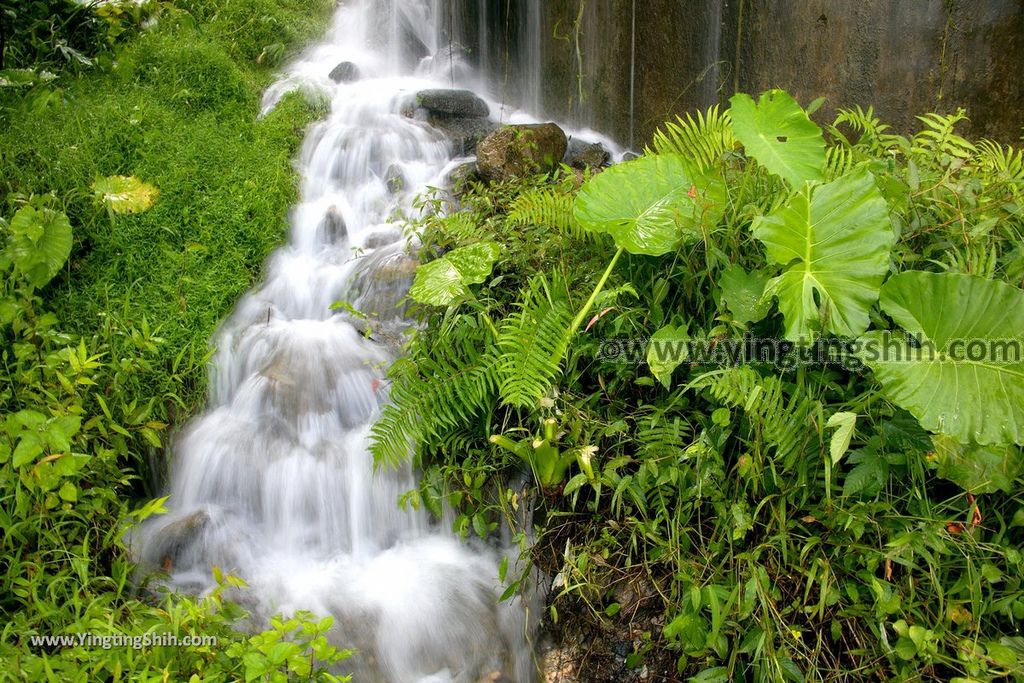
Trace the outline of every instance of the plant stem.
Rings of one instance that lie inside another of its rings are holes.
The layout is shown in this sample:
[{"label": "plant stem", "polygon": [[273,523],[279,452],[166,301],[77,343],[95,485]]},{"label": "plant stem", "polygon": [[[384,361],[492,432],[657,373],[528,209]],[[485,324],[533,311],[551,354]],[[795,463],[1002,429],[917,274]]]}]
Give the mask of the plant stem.
[{"label": "plant stem", "polygon": [[569,330],[569,338],[573,337],[594,304],[598,295],[603,289],[613,269],[624,250],[621,246],[615,253],[586,303],[574,319]]}]

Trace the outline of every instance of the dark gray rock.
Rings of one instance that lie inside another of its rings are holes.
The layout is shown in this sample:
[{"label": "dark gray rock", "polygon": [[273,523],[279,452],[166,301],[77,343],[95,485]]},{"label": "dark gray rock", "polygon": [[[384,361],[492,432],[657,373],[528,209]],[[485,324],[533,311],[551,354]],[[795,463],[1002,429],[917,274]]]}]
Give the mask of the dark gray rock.
[{"label": "dark gray rock", "polygon": [[610,160],[610,153],[599,143],[593,143],[577,138],[569,138],[567,148],[563,162],[571,167],[581,169],[594,169],[606,166]]},{"label": "dark gray rock", "polygon": [[469,183],[475,181],[480,181],[480,176],[478,166],[476,162],[467,162],[457,166],[448,173],[447,180],[449,186],[458,193]]},{"label": "dark gray rock", "polygon": [[432,126],[442,132],[452,143],[453,151],[456,156],[466,156],[474,154],[478,144],[489,134],[498,128],[498,124],[486,118],[468,118],[438,115],[431,115],[426,121]]},{"label": "dark gray rock", "polygon": [[364,249],[376,249],[393,244],[401,238],[401,232],[397,230],[382,230],[373,233],[366,238],[363,245]]},{"label": "dark gray rock", "polygon": [[360,75],[357,65],[349,61],[345,61],[338,64],[329,74],[330,79],[337,83],[346,83],[354,81],[358,79]]},{"label": "dark gray rock", "polygon": [[385,175],[385,182],[390,193],[396,194],[402,191],[407,186],[407,181],[402,167],[398,164],[391,164],[387,169]]},{"label": "dark gray rock", "polygon": [[168,524],[155,534],[147,549],[145,560],[150,564],[170,573],[181,557],[199,538],[210,522],[210,517],[205,511],[199,510],[183,518]]},{"label": "dark gray rock", "polygon": [[326,213],[323,219],[317,229],[317,236],[320,242],[328,244],[341,244],[347,237],[347,227],[343,217],[336,206],[331,206]]},{"label": "dark gray rock", "polygon": [[628,161],[639,158],[640,155],[634,152],[630,151],[626,151],[622,156],[621,161]]},{"label": "dark gray rock", "polygon": [[430,89],[418,92],[416,96],[416,105],[427,110],[432,113],[456,117],[479,118],[486,117],[490,114],[488,105],[480,98],[471,91],[454,89]]},{"label": "dark gray rock", "polygon": [[497,181],[538,173],[546,173],[556,169],[566,153],[567,140],[563,130],[554,123],[507,125],[487,136],[477,147],[478,166],[481,174],[486,180]]}]

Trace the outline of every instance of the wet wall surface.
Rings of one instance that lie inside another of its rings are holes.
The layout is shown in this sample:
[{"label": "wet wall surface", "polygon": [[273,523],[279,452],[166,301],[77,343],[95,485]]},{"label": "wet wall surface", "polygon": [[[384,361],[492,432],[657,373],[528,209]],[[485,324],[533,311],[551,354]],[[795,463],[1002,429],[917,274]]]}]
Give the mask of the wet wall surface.
[{"label": "wet wall surface", "polygon": [[[838,106],[873,105],[877,114],[901,133],[917,129],[915,115],[931,111],[948,113],[964,106],[971,118],[969,133],[1015,143],[1024,130],[1024,0],[480,0],[456,0],[464,24],[476,26],[462,40],[490,72],[501,70],[506,95],[513,100],[529,89],[529,79],[538,79],[543,108],[550,116],[589,126],[641,148],[663,120],[727,99],[737,88],[753,94],[775,86],[792,91],[804,105],[822,95],[828,99],[816,118],[828,122]],[[526,20],[531,8],[540,15],[530,23]]]}]

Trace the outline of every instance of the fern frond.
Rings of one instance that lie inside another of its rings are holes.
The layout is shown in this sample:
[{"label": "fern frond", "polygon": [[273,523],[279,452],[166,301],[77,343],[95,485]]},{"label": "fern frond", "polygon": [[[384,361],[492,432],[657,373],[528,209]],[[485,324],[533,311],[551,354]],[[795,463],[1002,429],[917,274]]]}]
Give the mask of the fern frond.
[{"label": "fern frond", "polygon": [[877,153],[889,149],[899,140],[900,136],[888,133],[890,126],[884,123],[875,115],[873,107],[869,106],[867,110],[862,109],[859,105],[854,108],[840,108],[832,127],[836,128],[843,123],[860,135],[854,145]]},{"label": "fern frond", "polygon": [[652,142],[655,154],[678,154],[696,161],[702,171],[716,165],[726,153],[735,149],[737,143],[733,133],[730,111],[720,111],[718,105],[713,105],[704,113],[698,111],[695,118],[690,114],[678,117],[676,122],[667,122],[655,134]]},{"label": "fern frond", "polygon": [[845,124],[863,136],[867,136],[874,139],[878,138],[888,130],[890,126],[881,122],[875,114],[872,105],[865,111],[859,105],[852,109],[846,108],[839,108],[834,125]]},{"label": "fern frond", "polygon": [[562,362],[569,345],[572,313],[563,287],[548,288],[542,278],[536,278],[531,284],[529,291],[519,309],[503,322],[499,331],[498,346],[500,352],[499,371],[500,393],[504,403],[521,408],[533,408],[560,376]]},{"label": "fern frond", "polygon": [[742,409],[750,421],[758,427],[765,442],[772,447],[784,466],[789,467],[812,445],[820,447],[821,437],[811,426],[813,416],[821,411],[820,404],[799,392],[787,398],[781,380],[773,376],[762,376],[750,367],[742,366],[708,373],[694,380],[692,387],[705,390],[716,402]]},{"label": "fern frond", "polygon": [[530,225],[554,228],[562,234],[578,239],[594,239],[595,235],[582,229],[575,219],[573,212],[574,199],[572,195],[548,188],[535,188],[522,192],[512,203],[506,218],[509,224],[515,226],[526,226]]},{"label": "fern frond", "polygon": [[656,459],[677,456],[685,449],[687,436],[692,432],[690,425],[677,415],[673,416],[666,415],[659,410],[636,421],[635,437],[639,445],[638,454],[641,460]]},{"label": "fern frond", "polygon": [[825,175],[826,179],[831,180],[835,179],[843,175],[853,168],[856,162],[856,156],[853,149],[844,145],[834,145],[826,148],[826,158]]},{"label": "fern frond", "polygon": [[479,340],[465,337],[458,342],[448,341],[444,349],[416,362],[407,357],[394,362],[388,374],[392,381],[389,393],[390,402],[371,430],[371,452],[376,463],[393,466],[409,458],[415,445],[443,440],[467,422],[488,410],[494,399],[498,384],[497,358],[492,352],[479,350],[482,345]]},{"label": "fern frond", "polygon": [[977,148],[970,142],[955,132],[955,126],[968,118],[964,110],[960,109],[953,115],[942,115],[931,113],[916,117],[924,124],[924,128],[913,137],[915,151],[933,155],[944,154],[954,158],[963,159],[968,159],[977,152]]},{"label": "fern frond", "polygon": [[445,239],[454,244],[461,244],[482,239],[480,233],[480,226],[472,212],[454,212],[449,214],[432,216],[431,220],[438,232],[439,239]]},{"label": "fern frond", "polygon": [[1010,145],[1005,146],[987,139],[978,142],[978,163],[982,170],[995,174],[1003,180],[1014,183],[1024,184],[1024,149],[1015,149]]}]

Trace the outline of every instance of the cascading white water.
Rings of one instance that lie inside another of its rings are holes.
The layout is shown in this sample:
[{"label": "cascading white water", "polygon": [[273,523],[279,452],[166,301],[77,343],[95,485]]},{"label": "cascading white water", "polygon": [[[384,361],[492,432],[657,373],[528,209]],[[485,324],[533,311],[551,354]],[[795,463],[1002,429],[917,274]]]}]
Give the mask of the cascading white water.
[{"label": "cascading white water", "polygon": [[[413,198],[429,185],[440,185],[452,165],[450,144],[438,132],[401,114],[403,102],[420,89],[466,83],[467,73],[451,50],[439,43],[440,0],[350,0],[338,11],[327,39],[304,55],[266,95],[265,106],[272,107],[289,89],[311,89],[331,99],[330,117],[310,130],[301,157],[302,195],[293,215],[291,240],[270,259],[264,283],[245,297],[217,335],[208,410],[189,425],[176,440],[168,514],[149,521],[135,537],[141,560],[168,570],[170,587],[200,593],[211,588],[213,564],[246,580],[251,588],[238,597],[261,616],[303,609],[336,617],[334,641],[360,650],[352,667],[362,681],[474,681],[497,670],[520,682],[534,679],[533,661],[526,643],[524,609],[514,601],[499,604],[498,551],[461,543],[418,512],[398,509],[398,496],[416,485],[410,468],[374,470],[367,435],[386,393],[381,387],[390,352],[359,333],[348,316],[331,311],[332,302],[349,301],[362,310],[385,310],[384,301],[397,302],[414,266],[390,218],[398,214],[414,215]],[[354,62],[362,76],[352,83],[335,84],[327,75],[341,61]],[[388,187],[387,175],[400,170],[403,188]]]}]

